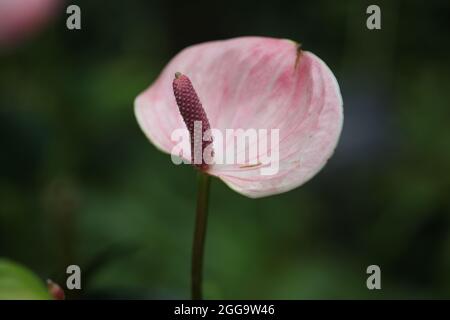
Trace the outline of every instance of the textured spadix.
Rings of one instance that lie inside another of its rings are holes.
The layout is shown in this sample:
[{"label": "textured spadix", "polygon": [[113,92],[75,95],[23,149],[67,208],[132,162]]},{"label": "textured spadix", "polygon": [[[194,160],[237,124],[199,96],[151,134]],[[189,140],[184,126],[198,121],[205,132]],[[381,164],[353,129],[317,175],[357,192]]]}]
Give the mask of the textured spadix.
[{"label": "textured spadix", "polygon": [[[261,197],[288,191],[303,184],[318,172],[325,164],[335,149],[343,124],[342,100],[336,79],[324,62],[312,53],[300,50],[295,42],[284,39],[253,37],[244,37],[221,41],[215,41],[192,46],[183,50],[171,60],[154,83],[135,99],[135,113],[141,127],[152,143],[165,152],[171,153],[173,148],[179,142],[170,140],[173,130],[186,127],[179,112],[172,89],[172,81],[175,73],[179,71],[190,78],[201,101],[211,126],[224,132],[228,129],[279,129],[279,172],[274,175],[261,175],[259,165],[225,164],[208,166],[207,173],[218,177],[233,189],[240,193],[250,197]],[[189,159],[191,155],[183,155]]]},{"label": "textured spadix", "polygon": [[[210,139],[207,140],[203,138],[209,134],[210,126],[207,116],[191,82],[188,77],[178,72],[177,72],[173,81],[173,89],[175,98],[184,121],[190,134],[191,154],[191,163],[203,170],[207,170],[207,165],[202,154],[207,146],[212,143]],[[196,130],[195,122],[201,126]],[[197,143],[197,148],[194,147]]]}]

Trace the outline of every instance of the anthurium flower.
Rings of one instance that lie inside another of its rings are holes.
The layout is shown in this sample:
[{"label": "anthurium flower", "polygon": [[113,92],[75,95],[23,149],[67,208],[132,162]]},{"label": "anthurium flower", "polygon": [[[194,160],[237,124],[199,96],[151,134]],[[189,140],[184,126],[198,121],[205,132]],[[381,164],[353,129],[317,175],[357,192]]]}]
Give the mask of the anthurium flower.
[{"label": "anthurium flower", "polygon": [[[152,143],[163,152],[172,153],[177,143],[171,137],[173,131],[182,128],[186,128],[187,121],[177,96],[175,74],[190,82],[201,108],[206,115],[210,127],[224,132],[228,129],[279,129],[277,174],[262,175],[259,169],[265,164],[257,162],[251,165],[233,164],[222,164],[200,165],[201,170],[210,175],[218,177],[234,190],[244,195],[255,198],[286,192],[303,184],[320,171],[332,154],[338,141],[343,123],[342,100],[338,84],[332,72],[322,60],[312,53],[301,50],[299,45],[291,40],[259,37],[243,37],[228,40],[208,42],[186,48],[171,60],[154,83],[135,99],[135,114],[142,129]],[[259,142],[249,141],[246,148]],[[182,155],[190,160],[190,155]]]},{"label": "anthurium flower", "polygon": [[61,0],[0,0],[0,48],[13,46],[27,37],[41,29],[56,12],[62,2]]}]

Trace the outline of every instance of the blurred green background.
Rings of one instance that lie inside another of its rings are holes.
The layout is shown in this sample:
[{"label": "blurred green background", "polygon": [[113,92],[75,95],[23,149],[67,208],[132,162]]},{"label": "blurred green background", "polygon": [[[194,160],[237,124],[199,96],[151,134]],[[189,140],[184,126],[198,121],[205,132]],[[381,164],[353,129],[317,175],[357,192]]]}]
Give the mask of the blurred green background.
[{"label": "blurred green background", "polygon": [[[193,168],[173,165],[168,155],[160,153],[147,140],[137,124],[133,110],[133,99],[153,82],[167,62],[182,48],[200,42],[252,34],[294,39],[326,61],[338,79],[343,96],[345,121],[342,136],[334,157],[319,175],[302,187],[284,194],[256,200],[241,197],[215,178],[212,184],[204,279],[206,298],[296,299],[327,298],[450,298],[450,89],[449,1],[298,1],[239,0],[221,1],[77,1],[66,2],[79,5],[82,13],[82,31],[67,30],[65,6],[46,28],[15,48],[0,53],[0,256],[22,263],[42,277],[64,284],[68,264],[81,265],[83,291],[66,293],[72,298],[189,298],[191,245],[194,218],[196,177]],[[382,290],[368,291],[366,268],[373,263],[382,267]],[[382,14],[382,30],[369,31],[366,26],[368,4],[379,4]]]}]

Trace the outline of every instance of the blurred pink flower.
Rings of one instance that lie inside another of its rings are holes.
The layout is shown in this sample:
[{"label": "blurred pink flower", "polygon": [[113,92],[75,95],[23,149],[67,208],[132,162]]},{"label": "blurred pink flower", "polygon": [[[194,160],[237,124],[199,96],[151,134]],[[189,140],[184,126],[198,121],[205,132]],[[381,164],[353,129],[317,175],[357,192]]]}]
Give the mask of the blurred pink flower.
[{"label": "blurred pink flower", "polygon": [[10,47],[16,45],[29,36],[40,30],[55,13],[62,1],[60,0],[0,0],[0,48]]},{"label": "blurred pink flower", "polygon": [[181,116],[173,93],[172,82],[176,71],[189,77],[205,111],[211,126],[225,132],[226,129],[279,129],[279,148],[278,173],[271,175],[261,175],[259,168],[262,164],[244,166],[237,164],[213,164],[204,168],[205,173],[218,177],[234,190],[249,197],[255,198],[286,192],[303,184],[320,171],[332,154],[337,144],[343,124],[342,100],[338,84],[333,74],[323,61],[310,52],[300,50],[298,44],[290,40],[258,37],[243,37],[228,40],[209,42],[188,47],[175,56],[164,69],[156,81],[135,99],[135,114],[142,129],[152,143],[161,150],[170,154],[178,142],[171,139],[171,135],[174,130],[186,127]]}]

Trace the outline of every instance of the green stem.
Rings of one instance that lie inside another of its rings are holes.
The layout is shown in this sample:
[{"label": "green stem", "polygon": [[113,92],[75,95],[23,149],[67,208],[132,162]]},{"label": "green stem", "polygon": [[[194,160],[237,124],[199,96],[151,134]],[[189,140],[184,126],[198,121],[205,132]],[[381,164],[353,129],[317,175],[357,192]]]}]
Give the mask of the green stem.
[{"label": "green stem", "polygon": [[192,281],[192,300],[202,300],[202,276],[203,262],[205,239],[207,222],[210,176],[202,172],[199,172],[198,177],[198,186],[197,203],[195,227],[192,254],[192,275],[191,273]]}]

